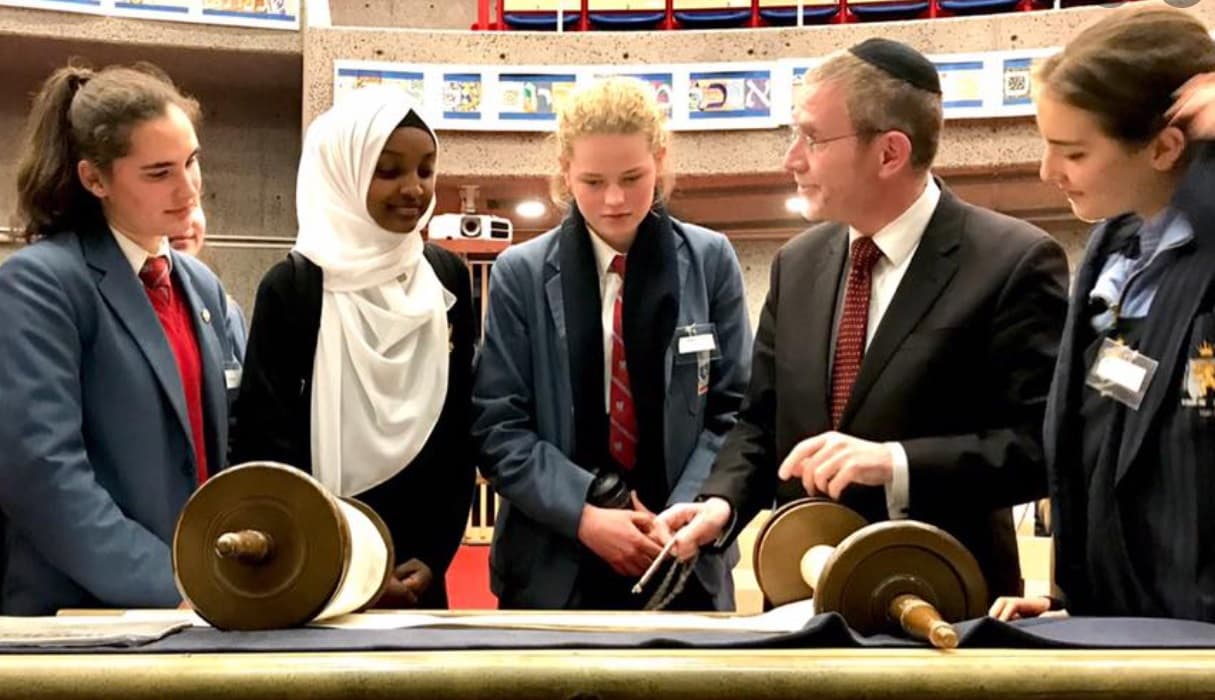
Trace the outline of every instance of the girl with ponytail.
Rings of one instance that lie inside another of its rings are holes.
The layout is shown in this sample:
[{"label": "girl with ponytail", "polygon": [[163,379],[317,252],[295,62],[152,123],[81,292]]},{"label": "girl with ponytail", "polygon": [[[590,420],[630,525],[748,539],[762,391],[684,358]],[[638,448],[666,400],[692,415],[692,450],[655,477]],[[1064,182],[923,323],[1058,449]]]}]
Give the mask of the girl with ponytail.
[{"label": "girl with ponytail", "polygon": [[52,74],[36,97],[28,121],[18,171],[18,212],[28,244],[0,268],[0,435],[0,505],[5,525],[6,565],[0,590],[0,613],[11,615],[46,615],[62,608],[177,606],[181,600],[174,583],[169,546],[179,510],[196,485],[224,464],[226,413],[224,360],[233,353],[222,324],[226,316],[225,294],[215,275],[195,259],[171,251],[167,238],[188,228],[202,190],[196,129],[198,103],[180,93],[162,72],[145,65],[99,70],[68,65]]}]

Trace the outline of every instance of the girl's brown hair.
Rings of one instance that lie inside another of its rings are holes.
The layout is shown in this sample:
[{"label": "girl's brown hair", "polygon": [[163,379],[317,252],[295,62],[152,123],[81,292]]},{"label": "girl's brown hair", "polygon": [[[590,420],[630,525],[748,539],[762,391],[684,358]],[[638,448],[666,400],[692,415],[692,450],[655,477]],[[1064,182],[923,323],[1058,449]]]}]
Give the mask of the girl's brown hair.
[{"label": "girl's brown hair", "polygon": [[28,120],[18,167],[18,218],[28,241],[59,230],[75,229],[85,222],[98,220],[101,215],[100,201],[83,187],[77,173],[77,163],[85,159],[103,172],[108,172],[113,162],[128,153],[130,132],[142,122],[162,116],[170,104],[180,107],[194,123],[199,117],[198,102],[180,93],[165,73],[148,63],[128,67],[112,66],[96,71],[74,62],[52,74],[45,82],[36,97]]},{"label": "girl's brown hair", "polygon": [[1106,135],[1132,145],[1144,145],[1167,126],[1165,114],[1173,102],[1175,92],[1188,80],[1198,74],[1215,71],[1215,43],[1202,23],[1191,15],[1177,8],[1127,8],[1112,12],[1080,33],[1060,52],[1046,59],[1036,71],[1035,89],[1094,115]]}]

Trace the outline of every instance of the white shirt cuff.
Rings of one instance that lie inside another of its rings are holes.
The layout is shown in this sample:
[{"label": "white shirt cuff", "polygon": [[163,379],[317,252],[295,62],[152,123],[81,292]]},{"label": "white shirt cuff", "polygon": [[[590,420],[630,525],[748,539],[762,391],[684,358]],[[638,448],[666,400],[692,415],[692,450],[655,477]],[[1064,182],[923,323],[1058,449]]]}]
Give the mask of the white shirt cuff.
[{"label": "white shirt cuff", "polygon": [[892,480],[885,485],[886,502],[889,518],[893,520],[908,518],[909,492],[909,465],[906,453],[900,442],[889,442],[884,444],[889,448],[892,459]]}]

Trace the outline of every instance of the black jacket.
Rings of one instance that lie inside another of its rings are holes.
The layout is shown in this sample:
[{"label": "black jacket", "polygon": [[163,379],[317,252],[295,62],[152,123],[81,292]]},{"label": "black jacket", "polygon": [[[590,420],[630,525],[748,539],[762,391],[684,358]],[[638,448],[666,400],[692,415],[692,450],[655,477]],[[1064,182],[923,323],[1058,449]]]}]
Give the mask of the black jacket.
[{"label": "black jacket", "polygon": [[[1066,311],[1067,262],[1061,247],[1044,232],[1026,223],[967,204],[945,190],[864,358],[838,431],[864,439],[901,442],[909,462],[909,517],[939,526],[959,539],[978,559],[992,596],[1021,594],[1017,545],[1009,506],[1042,497],[1046,489],[1041,439],[1042,416]],[[828,222],[810,229],[782,247],[773,263],[770,288],[759,322],[750,385],[734,430],[729,434],[701,494],[731,500],[737,514],[735,534],[761,508],[805,494],[797,479],[777,485],[777,465],[800,440],[831,429],[829,358],[833,320],[848,249],[848,227]],[[871,522],[887,519],[884,490],[876,487],[851,486],[841,500]]]},{"label": "black jacket", "polygon": [[[458,298],[448,313],[452,343],[447,394],[441,416],[425,446],[409,466],[390,480],[357,496],[383,517],[393,536],[397,564],[417,557],[433,570],[436,579],[419,604],[425,608],[447,608],[444,576],[464,533],[473,489],[475,451],[469,438],[472,364],[475,345],[475,321],[468,268],[458,256],[428,242],[423,253],[443,285]],[[250,331],[240,392],[235,405],[230,450],[231,464],[263,459],[282,462],[311,473],[311,396],[313,367],[321,316],[323,272],[317,265],[294,253],[270,269],[259,286]]]}]

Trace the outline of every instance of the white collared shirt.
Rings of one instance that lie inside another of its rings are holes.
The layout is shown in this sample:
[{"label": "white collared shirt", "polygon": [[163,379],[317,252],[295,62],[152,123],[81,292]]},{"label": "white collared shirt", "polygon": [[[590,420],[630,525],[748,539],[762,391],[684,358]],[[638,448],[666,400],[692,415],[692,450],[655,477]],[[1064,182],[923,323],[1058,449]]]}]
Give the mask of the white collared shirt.
[{"label": "white collared shirt", "polygon": [[[110,226],[109,228],[124,256],[128,261],[137,277],[151,254],[141,246],[116,228]],[[167,237],[161,237],[157,255],[165,257],[168,261],[170,274],[172,271],[172,257],[169,253],[171,249]]]},{"label": "white collared shirt", "polygon": [[[907,270],[939,201],[941,192],[937,184],[929,177],[922,193],[903,213],[872,236],[872,240],[884,255],[873,267],[871,278],[871,291],[866,342],[867,349]],[[849,228],[849,252],[852,243],[862,235],[854,229]]]},{"label": "white collared shirt", "polygon": [[623,280],[621,276],[609,270],[610,264],[616,255],[621,255],[598,235],[588,227],[597,268],[601,298],[601,316],[603,349],[604,401],[605,413],[610,413],[610,393],[612,378],[612,359],[614,315],[614,308],[618,295],[623,291]]},{"label": "white collared shirt", "polygon": [[[929,174],[924,191],[903,213],[873,235],[872,240],[884,255],[874,266],[872,273],[866,343],[867,350],[919,246],[926,228],[939,202],[941,190]],[[892,481],[885,485],[886,501],[889,518],[894,519],[906,518],[909,501],[909,464],[905,450],[899,442],[887,442],[893,458]],[[849,232],[849,252],[853,242],[863,234],[850,227]]]}]

